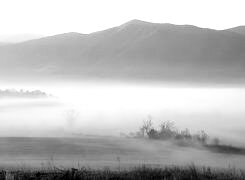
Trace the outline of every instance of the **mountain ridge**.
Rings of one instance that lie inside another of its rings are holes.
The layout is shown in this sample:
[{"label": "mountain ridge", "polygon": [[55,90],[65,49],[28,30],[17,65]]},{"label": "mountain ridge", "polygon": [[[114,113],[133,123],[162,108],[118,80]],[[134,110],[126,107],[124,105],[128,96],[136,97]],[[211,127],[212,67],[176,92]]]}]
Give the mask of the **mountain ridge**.
[{"label": "mountain ridge", "polygon": [[122,79],[127,80],[134,79],[138,80],[175,81],[212,82],[222,83],[236,82],[241,83],[245,83],[245,36],[230,29],[222,30],[215,30],[188,25],[180,25],[153,23],[137,20],[132,20],[121,25],[97,32],[88,34],[83,34],[72,32],[57,35],[10,45],[0,46],[0,76],[5,77],[11,76],[26,77],[43,77],[44,79],[48,77],[85,78],[100,78],[118,80]]}]

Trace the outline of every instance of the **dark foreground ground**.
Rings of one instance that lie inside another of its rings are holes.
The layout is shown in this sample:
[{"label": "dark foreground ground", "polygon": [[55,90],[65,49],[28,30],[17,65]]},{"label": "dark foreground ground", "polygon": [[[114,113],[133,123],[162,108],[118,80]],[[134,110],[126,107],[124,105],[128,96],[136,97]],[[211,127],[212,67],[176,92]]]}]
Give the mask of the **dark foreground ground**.
[{"label": "dark foreground ground", "polygon": [[[18,137],[0,138],[0,180],[27,180],[31,179],[44,180],[54,179],[59,180],[76,180],[80,179],[85,180],[98,180],[103,179],[108,180],[127,179],[132,180],[136,179],[145,180],[161,179],[166,180],[196,180],[216,179],[220,180],[245,179],[245,170],[240,170],[245,168],[245,157],[241,152],[235,153],[238,149],[230,146],[216,146],[196,148],[178,146],[172,143],[145,139],[134,139],[110,137],[99,137],[64,138],[36,138]],[[222,148],[223,152],[219,152]]]},{"label": "dark foreground ground", "polygon": [[129,169],[131,170],[109,170],[111,169],[96,170],[85,168],[64,170],[66,169],[58,169],[54,168],[49,170],[21,171],[2,171],[0,174],[0,179],[3,180],[53,180],[53,179],[60,180],[81,180],[115,180],[125,179],[128,180],[189,180],[209,180],[213,179],[222,180],[245,180],[245,171],[233,169],[214,169],[206,167],[199,168],[192,165],[187,167],[175,166],[171,166],[163,168],[153,168],[145,166]]}]

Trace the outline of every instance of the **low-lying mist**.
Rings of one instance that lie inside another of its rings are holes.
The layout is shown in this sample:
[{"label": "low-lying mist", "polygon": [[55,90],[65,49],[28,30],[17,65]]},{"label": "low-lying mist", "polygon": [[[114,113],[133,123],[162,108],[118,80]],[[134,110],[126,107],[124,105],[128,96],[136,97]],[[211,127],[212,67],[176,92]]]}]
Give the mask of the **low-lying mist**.
[{"label": "low-lying mist", "polygon": [[156,84],[135,84],[99,82],[89,82],[36,83],[27,83],[23,84],[13,83],[2,83],[0,89],[8,89],[13,88],[17,89],[34,90],[38,89],[48,94],[52,94],[54,98],[24,99],[0,99],[0,122],[1,120],[0,133],[1,136],[67,136],[87,134],[100,135],[114,135],[119,136],[120,133],[127,133],[137,131],[143,120],[150,115],[155,124],[160,124],[161,121],[168,120],[174,121],[179,128],[188,128],[192,131],[204,130],[213,136],[219,136],[233,141],[242,142],[243,128],[245,128],[245,123],[243,123],[245,102],[245,89],[240,87],[219,87],[215,88],[211,87],[171,86]]}]

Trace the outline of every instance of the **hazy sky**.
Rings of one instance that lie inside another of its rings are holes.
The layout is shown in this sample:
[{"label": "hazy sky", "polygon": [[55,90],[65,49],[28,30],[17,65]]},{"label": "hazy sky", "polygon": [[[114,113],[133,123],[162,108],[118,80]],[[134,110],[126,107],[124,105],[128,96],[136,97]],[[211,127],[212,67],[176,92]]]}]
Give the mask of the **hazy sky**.
[{"label": "hazy sky", "polygon": [[217,29],[222,29],[241,25],[245,25],[245,13],[244,9],[245,5],[245,0],[0,0],[0,35],[7,35],[27,33],[46,35],[51,35],[66,32],[74,32],[87,33],[105,29],[110,27],[119,25],[131,19],[139,19],[147,21],[163,23],[186,24],[190,24],[202,27],[207,27]]}]

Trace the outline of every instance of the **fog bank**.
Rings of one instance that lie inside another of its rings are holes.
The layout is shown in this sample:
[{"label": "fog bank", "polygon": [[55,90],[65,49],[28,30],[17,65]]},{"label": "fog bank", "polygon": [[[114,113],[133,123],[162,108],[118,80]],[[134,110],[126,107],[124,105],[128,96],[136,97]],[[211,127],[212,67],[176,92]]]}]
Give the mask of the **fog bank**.
[{"label": "fog bank", "polygon": [[2,121],[0,129],[0,136],[66,136],[78,134],[114,135],[118,136],[121,132],[128,133],[132,131],[137,131],[143,120],[151,115],[156,126],[162,121],[167,120],[174,121],[178,128],[188,128],[194,132],[202,129],[215,136],[219,136],[240,141],[243,134],[242,128],[245,128],[245,123],[243,123],[245,102],[245,89],[241,87],[202,87],[186,86],[180,87],[164,85],[142,84],[107,83],[95,82],[63,82],[61,83],[25,83],[27,84],[9,83],[1,84],[0,89],[4,89],[11,88],[33,90],[38,89],[46,93],[54,95],[57,98],[51,99],[23,99],[1,100],[0,105],[0,121]]}]

